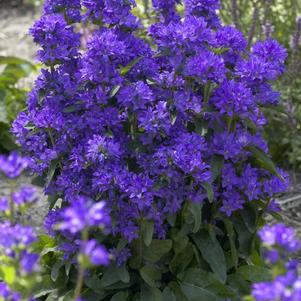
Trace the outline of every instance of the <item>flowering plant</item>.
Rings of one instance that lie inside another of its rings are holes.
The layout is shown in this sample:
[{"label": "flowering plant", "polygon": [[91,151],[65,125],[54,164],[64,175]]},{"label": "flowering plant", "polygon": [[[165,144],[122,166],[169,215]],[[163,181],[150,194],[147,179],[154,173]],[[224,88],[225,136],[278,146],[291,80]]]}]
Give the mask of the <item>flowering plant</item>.
[{"label": "flowering plant", "polygon": [[[222,26],[216,12],[219,6],[218,0],[185,0],[183,15],[176,9],[180,1],[153,1],[153,17],[147,22],[138,19],[133,12],[135,1],[56,0],[46,1],[44,14],[30,30],[35,42],[41,45],[38,56],[44,67],[27,101],[27,112],[22,112],[13,124],[13,131],[26,154],[31,157],[31,168],[45,179],[44,185],[52,208],[45,222],[46,231],[52,235],[59,252],[55,253],[54,278],[65,277],[64,287],[50,293],[49,298],[72,296],[92,300],[226,300],[241,300],[250,279],[249,262],[258,264],[259,245],[255,232],[264,222],[264,214],[277,209],[273,201],[274,194],[285,191],[288,185],[287,175],[273,165],[261,132],[266,122],[261,107],[277,104],[279,96],[269,84],[284,72],[285,50],[274,40],[256,43],[250,52],[242,34],[231,26]],[[92,265],[90,273],[85,273],[85,267]],[[109,268],[102,267],[110,262]]]}]

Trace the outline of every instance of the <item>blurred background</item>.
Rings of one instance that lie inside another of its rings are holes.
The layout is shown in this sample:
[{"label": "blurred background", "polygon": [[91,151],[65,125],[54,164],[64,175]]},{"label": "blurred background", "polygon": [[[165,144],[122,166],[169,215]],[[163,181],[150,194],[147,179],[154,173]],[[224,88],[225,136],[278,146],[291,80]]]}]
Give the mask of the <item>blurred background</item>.
[{"label": "blurred background", "polygon": [[[293,223],[297,223],[298,228],[301,229],[301,0],[221,0],[222,6],[220,12],[221,18],[225,24],[233,24],[243,32],[247,38],[250,48],[253,42],[271,37],[276,39],[286,47],[288,51],[287,68],[286,72],[274,87],[282,93],[280,107],[266,108],[265,112],[268,119],[268,124],[265,129],[265,136],[268,142],[273,159],[276,163],[291,174],[292,188],[290,192],[279,201],[284,208],[288,219]],[[28,29],[39,16],[42,10],[42,0],[0,0],[0,153],[4,153],[16,148],[14,140],[9,131],[11,122],[25,106],[26,95],[39,71],[40,67],[35,60],[36,47],[28,33]],[[140,5],[147,5],[149,0],[139,0]]]}]

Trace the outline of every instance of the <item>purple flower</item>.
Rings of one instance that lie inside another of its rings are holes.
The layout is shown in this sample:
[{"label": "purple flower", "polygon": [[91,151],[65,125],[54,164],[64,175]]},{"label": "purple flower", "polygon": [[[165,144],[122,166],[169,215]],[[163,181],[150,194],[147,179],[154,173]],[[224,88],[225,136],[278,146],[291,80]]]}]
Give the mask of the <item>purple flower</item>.
[{"label": "purple flower", "polygon": [[110,257],[109,254],[106,249],[102,246],[98,244],[96,240],[92,239],[87,242],[84,243],[83,250],[83,254],[87,256],[92,264],[95,266],[104,265],[108,265],[110,261]]},{"label": "purple flower", "polygon": [[37,199],[37,191],[35,187],[27,185],[22,185],[18,191],[12,193],[12,200],[13,200],[15,204],[20,205],[18,206],[25,204],[30,204],[36,201]]},{"label": "purple flower", "polygon": [[29,165],[29,159],[21,157],[17,152],[11,152],[9,156],[8,157],[1,155],[0,158],[0,171],[2,171],[7,177],[12,178],[10,179],[16,178],[21,175],[21,174]]},{"label": "purple flower", "polygon": [[25,251],[21,254],[20,265],[22,270],[27,274],[29,274],[33,272],[33,271],[37,271],[38,267],[38,262],[39,256],[38,254],[30,253],[26,251]]},{"label": "purple flower", "polygon": [[276,224],[272,226],[265,226],[261,231],[260,229],[259,235],[264,244],[271,247],[274,246],[278,246],[282,248],[285,252],[292,253],[297,252],[301,247],[300,241],[296,238],[296,234],[294,229],[289,227],[287,227],[283,224]]},{"label": "purple flower", "polygon": [[62,231],[67,231],[73,234],[79,233],[86,228],[95,227],[104,227],[108,225],[110,221],[108,214],[105,208],[105,203],[103,202],[93,203],[89,198],[83,197],[79,197],[74,199],[70,205],[70,206],[64,209],[61,214],[62,221],[58,225],[58,229]]}]

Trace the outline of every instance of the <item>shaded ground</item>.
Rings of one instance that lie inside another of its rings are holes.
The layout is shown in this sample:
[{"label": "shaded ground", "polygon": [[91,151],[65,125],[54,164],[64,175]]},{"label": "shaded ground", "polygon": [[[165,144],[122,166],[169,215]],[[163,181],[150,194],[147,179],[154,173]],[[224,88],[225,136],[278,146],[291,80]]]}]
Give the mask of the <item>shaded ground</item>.
[{"label": "shaded ground", "polygon": [[36,49],[37,49],[28,33],[29,28],[37,18],[39,14],[39,9],[33,6],[29,5],[25,5],[14,7],[7,4],[13,2],[10,0],[0,0],[0,56],[18,56],[22,58],[30,60],[34,60]]}]

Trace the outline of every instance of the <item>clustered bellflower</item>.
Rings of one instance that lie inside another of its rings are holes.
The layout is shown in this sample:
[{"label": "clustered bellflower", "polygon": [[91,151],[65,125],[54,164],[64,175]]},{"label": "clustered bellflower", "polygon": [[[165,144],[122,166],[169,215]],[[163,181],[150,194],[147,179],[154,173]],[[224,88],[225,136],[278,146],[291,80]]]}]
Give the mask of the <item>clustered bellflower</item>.
[{"label": "clustered bellflower", "polygon": [[[272,89],[271,82],[284,72],[285,49],[272,39],[258,42],[249,51],[243,34],[233,27],[222,25],[215,11],[219,8],[219,0],[152,1],[157,17],[155,23],[145,29],[131,11],[136,1],[91,0],[46,1],[44,14],[30,30],[35,42],[41,46],[37,56],[44,66],[27,101],[27,111],[20,114],[13,126],[13,131],[25,152],[32,158],[31,168],[42,176],[50,168],[55,169],[46,189],[47,193],[62,197],[67,208],[50,213],[47,225],[54,225],[62,216],[61,230],[80,231],[85,221],[94,222],[93,216],[87,218],[78,208],[80,198],[106,203],[112,222],[110,229],[113,236],[125,238],[128,243],[139,237],[140,220],[154,221],[154,237],[164,238],[168,229],[167,218],[181,210],[185,202],[208,203],[208,186],[213,194],[212,201],[222,214],[229,216],[249,202],[272,199],[274,194],[286,190],[288,183],[287,176],[283,171],[264,168],[254,160],[254,153],[268,158],[268,149],[261,133],[266,121],[261,107],[276,104],[280,95]],[[79,23],[91,29],[87,44],[81,45],[81,37],[78,31]],[[85,252],[91,254],[96,250],[96,243],[92,240],[85,248]],[[221,174],[217,175],[213,167],[217,160],[222,163]],[[186,8],[181,17],[175,8],[181,2]],[[142,38],[141,32],[145,33],[146,39]]]},{"label": "clustered bellflower", "polygon": [[[17,178],[23,173],[30,164],[30,160],[25,157],[21,157],[17,152],[13,152],[7,156],[3,155],[0,156],[0,172],[7,177],[9,183],[10,191],[8,195],[0,198],[0,215],[1,219],[0,228],[0,246],[1,266],[3,270],[9,271],[14,276],[9,278],[5,277],[0,283],[0,300],[15,301],[19,301],[24,300],[33,301],[30,293],[25,295],[16,290],[20,290],[25,283],[29,283],[28,280],[32,278],[39,269],[39,255],[33,251],[33,245],[37,240],[37,235],[34,229],[30,226],[20,224],[16,218],[18,213],[22,213],[37,200],[37,192],[34,186],[28,185],[24,185],[18,186]],[[26,286],[25,290],[30,288]],[[8,283],[5,282],[7,279]]]},{"label": "clustered bellflower", "polygon": [[283,224],[276,224],[272,226],[265,226],[259,233],[259,235],[265,248],[265,256],[267,261],[272,267],[272,272],[274,269],[274,279],[269,282],[254,283],[252,289],[252,295],[256,301],[297,301],[301,299],[301,276],[299,275],[300,267],[298,261],[289,259],[289,257],[301,249],[301,244],[297,237],[294,229],[286,226]]}]

